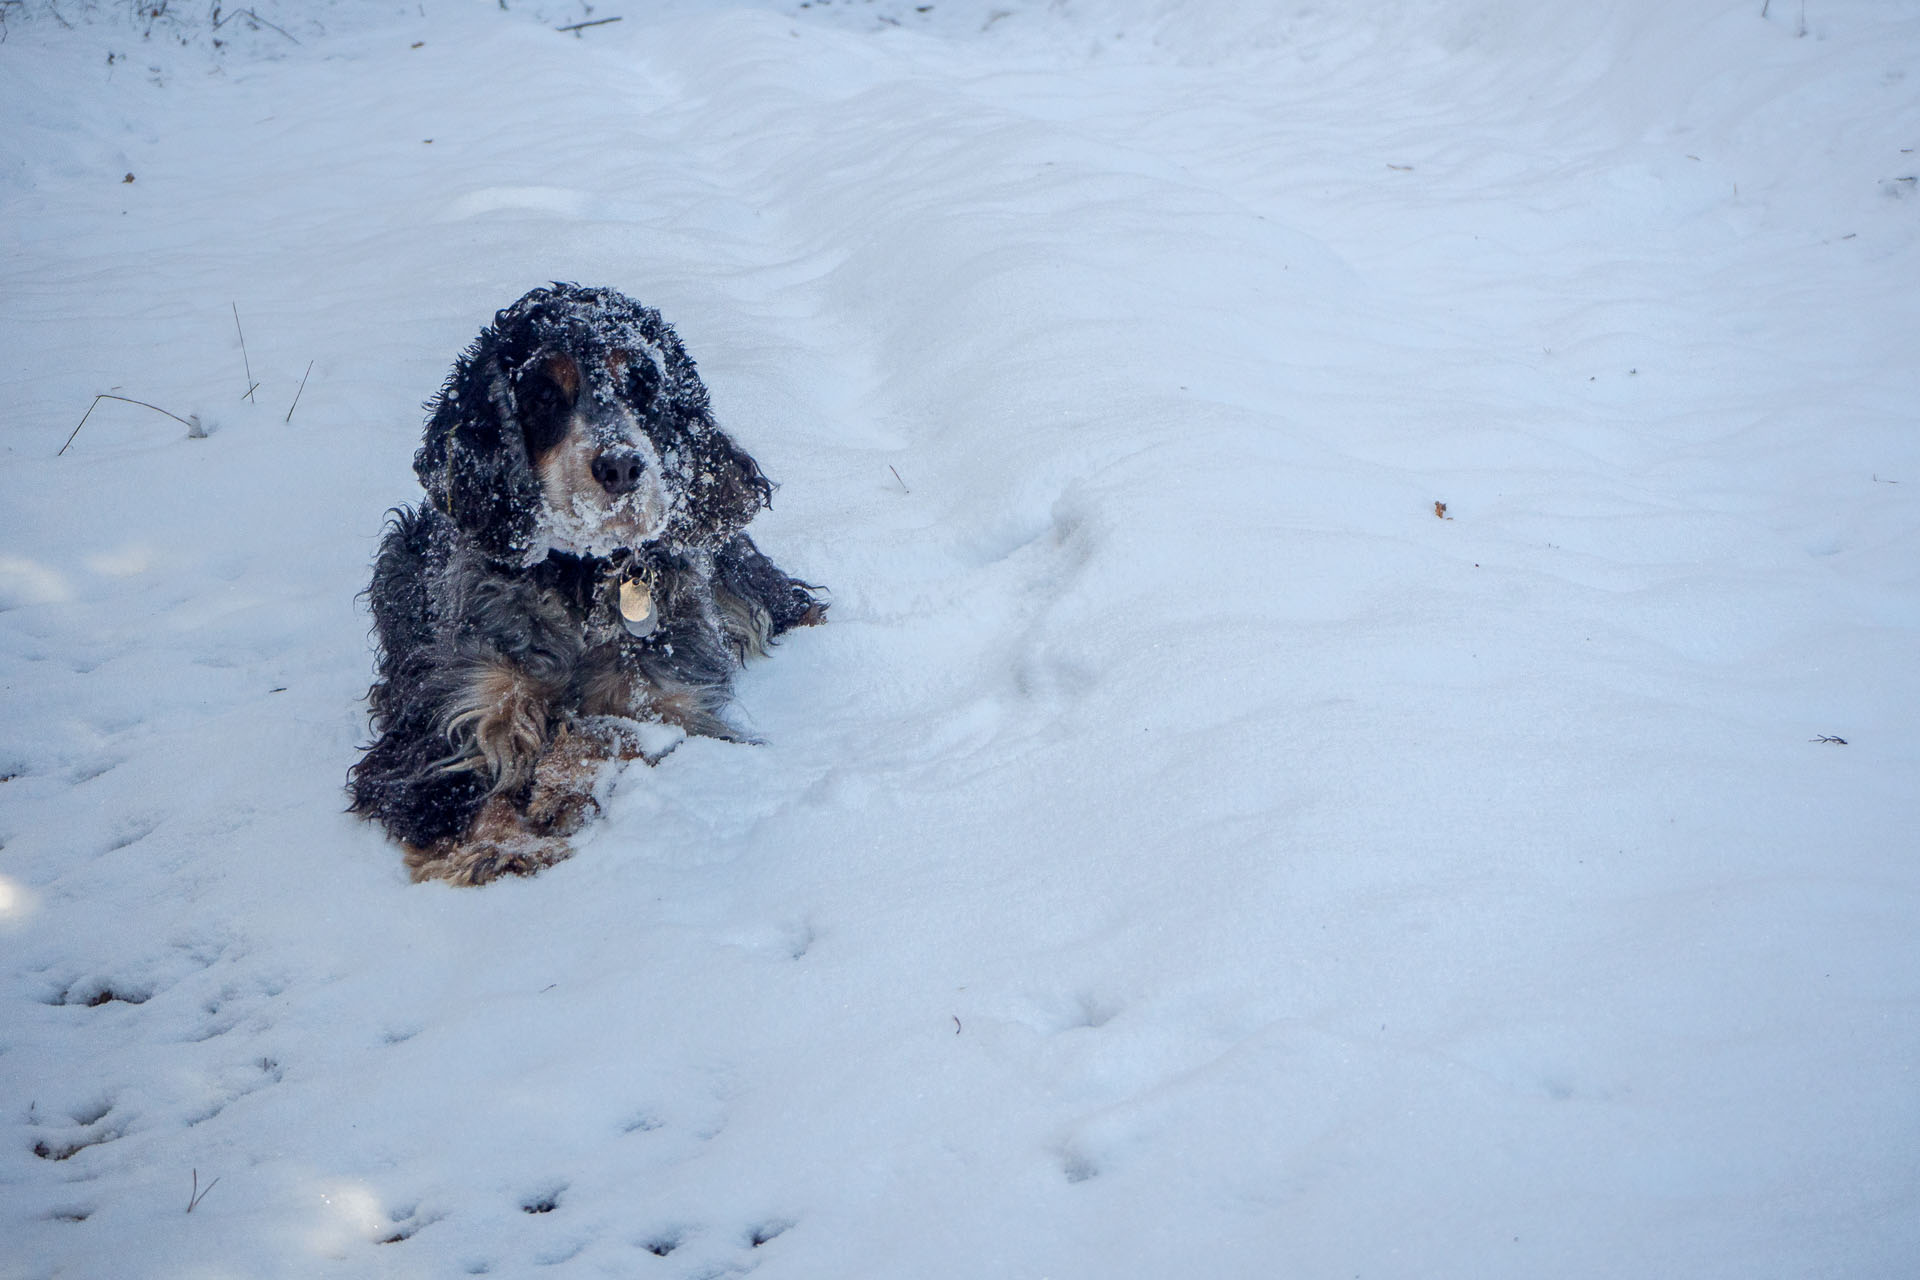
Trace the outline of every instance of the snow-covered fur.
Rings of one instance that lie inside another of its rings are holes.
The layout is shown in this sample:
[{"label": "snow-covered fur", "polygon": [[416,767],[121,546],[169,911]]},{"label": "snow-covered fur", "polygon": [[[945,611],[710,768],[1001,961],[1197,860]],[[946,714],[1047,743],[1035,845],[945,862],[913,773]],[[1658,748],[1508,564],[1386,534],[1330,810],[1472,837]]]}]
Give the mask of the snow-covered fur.
[{"label": "snow-covered fur", "polygon": [[376,740],[349,775],[353,811],[381,822],[405,847],[414,878],[477,884],[507,873],[527,874],[569,855],[565,839],[596,810],[591,792],[601,764],[649,755],[643,721],[725,739],[735,736],[722,717],[734,669],[789,628],[821,622],[826,607],[810,585],[781,572],[742,531],[772,493],[757,464],[716,426],[694,364],[660,314],[614,291],[559,284],[531,292],[501,313],[462,356],[436,399],[414,464],[428,500],[393,513],[368,592],[379,642],[378,679],[368,695]]}]

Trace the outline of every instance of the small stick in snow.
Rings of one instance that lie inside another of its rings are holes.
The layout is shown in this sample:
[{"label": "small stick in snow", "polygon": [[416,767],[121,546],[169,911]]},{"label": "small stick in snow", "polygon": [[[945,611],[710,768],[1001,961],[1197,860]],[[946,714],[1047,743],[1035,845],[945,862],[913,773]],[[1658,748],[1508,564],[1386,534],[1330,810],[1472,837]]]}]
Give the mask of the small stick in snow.
[{"label": "small stick in snow", "polygon": [[1810,741],[1816,743],[1840,745],[1848,745],[1847,740],[1842,737],[1827,735],[1820,735]]},{"label": "small stick in snow", "polygon": [[237,303],[230,302],[236,323],[236,327],[243,353],[243,365],[249,385],[248,391],[243,395],[243,399],[251,401],[259,384],[251,378],[250,364],[244,339],[244,334],[237,311]]},{"label": "small stick in snow", "polygon": [[956,1028],[955,1034],[957,1035],[961,1034],[961,1022],[957,1016],[953,1016],[953,1021],[955,1022]]},{"label": "small stick in snow", "polygon": [[204,1190],[198,1188],[197,1179],[197,1169],[192,1171],[193,1186],[186,1212],[190,1214],[220,1180],[217,1176]]},{"label": "small stick in snow", "polygon": [[296,395],[291,405],[284,421],[290,423],[293,412],[297,404],[314,362],[310,361],[309,365],[296,392]]},{"label": "small stick in snow", "polygon": [[76,437],[100,399],[111,399],[145,407],[161,413],[188,427],[190,435],[196,438],[205,438],[206,430],[199,422],[196,415],[191,419],[181,417],[150,403],[109,393],[98,393],[60,451],[56,452],[56,457],[63,455]]},{"label": "small stick in snow", "polygon": [[579,32],[587,28],[617,22],[623,19],[619,16],[583,22],[554,29],[559,32],[574,32],[579,39]]},{"label": "small stick in snow", "polygon": [[[239,17],[246,17],[253,25],[266,27],[280,34],[296,45],[302,43],[284,29],[265,19],[260,17],[254,9],[249,7],[237,10],[223,17],[217,17],[212,30],[217,31],[227,22]],[[219,15],[217,6],[214,12]]]},{"label": "small stick in snow", "polygon": [[889,469],[900,484],[903,491],[910,494],[910,490],[896,469],[890,465]]}]

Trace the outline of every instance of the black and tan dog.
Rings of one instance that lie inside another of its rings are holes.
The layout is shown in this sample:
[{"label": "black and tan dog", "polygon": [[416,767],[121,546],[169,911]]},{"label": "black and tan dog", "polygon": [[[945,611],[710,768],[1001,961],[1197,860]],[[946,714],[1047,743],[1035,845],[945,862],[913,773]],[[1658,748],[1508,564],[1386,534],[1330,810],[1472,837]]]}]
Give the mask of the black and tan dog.
[{"label": "black and tan dog", "polygon": [[662,316],[614,291],[560,284],[531,292],[501,313],[459,360],[436,399],[414,464],[428,500],[393,514],[368,590],[379,644],[378,679],[368,695],[377,739],[351,773],[352,811],[377,820],[403,845],[414,878],[480,884],[504,874],[530,874],[569,855],[566,839],[596,811],[592,787],[607,761],[649,756],[645,722],[728,739],[736,736],[722,717],[734,670],[790,628],[821,622],[826,608],[811,585],[781,572],[742,531],[772,494],[757,464],[717,427],[694,363]]}]

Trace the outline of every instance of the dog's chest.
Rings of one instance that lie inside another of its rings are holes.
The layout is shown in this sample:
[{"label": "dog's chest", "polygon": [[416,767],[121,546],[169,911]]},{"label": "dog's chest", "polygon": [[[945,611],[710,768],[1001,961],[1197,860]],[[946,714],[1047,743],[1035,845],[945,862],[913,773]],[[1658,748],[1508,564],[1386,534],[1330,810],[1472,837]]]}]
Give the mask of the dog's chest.
[{"label": "dog's chest", "polygon": [[617,574],[611,574],[595,584],[591,594],[575,602],[569,611],[575,617],[584,646],[589,649],[610,645],[627,638],[643,638],[651,634],[657,625],[658,615],[650,592],[643,583],[635,584]]},{"label": "dog's chest", "polygon": [[572,633],[582,649],[593,649],[635,633],[623,612],[623,584],[626,575],[606,562],[555,553],[531,571],[530,576],[537,587],[540,611],[556,629]]}]

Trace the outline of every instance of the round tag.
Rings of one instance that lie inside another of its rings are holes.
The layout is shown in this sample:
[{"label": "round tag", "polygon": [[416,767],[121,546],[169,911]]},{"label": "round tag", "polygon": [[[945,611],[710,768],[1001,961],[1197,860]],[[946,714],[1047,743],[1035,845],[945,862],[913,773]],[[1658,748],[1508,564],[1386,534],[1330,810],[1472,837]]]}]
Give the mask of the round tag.
[{"label": "round tag", "polygon": [[646,636],[654,630],[657,623],[657,615],[650,590],[646,582],[636,579],[628,579],[620,584],[618,602],[619,610],[629,632],[636,636]]}]

